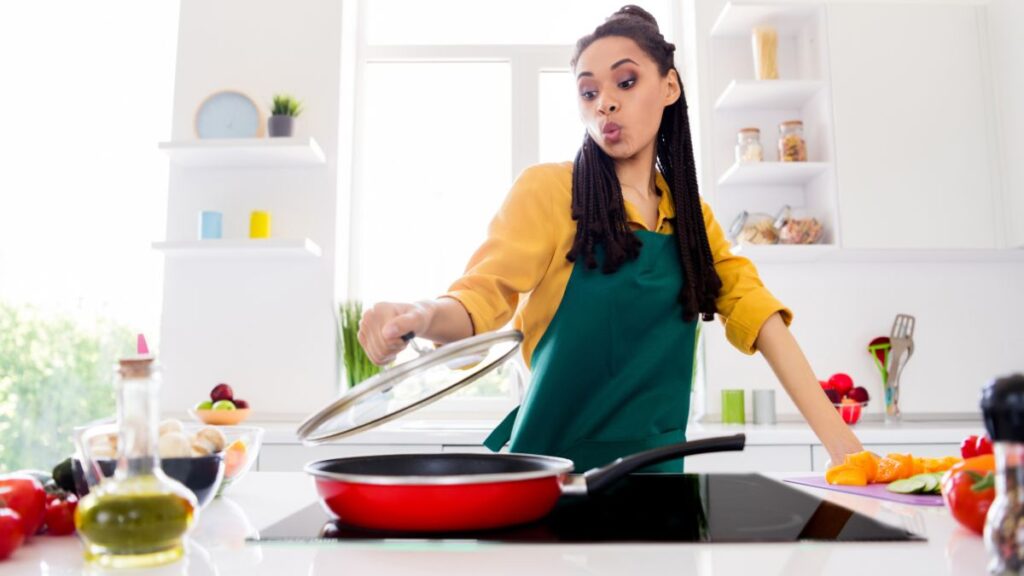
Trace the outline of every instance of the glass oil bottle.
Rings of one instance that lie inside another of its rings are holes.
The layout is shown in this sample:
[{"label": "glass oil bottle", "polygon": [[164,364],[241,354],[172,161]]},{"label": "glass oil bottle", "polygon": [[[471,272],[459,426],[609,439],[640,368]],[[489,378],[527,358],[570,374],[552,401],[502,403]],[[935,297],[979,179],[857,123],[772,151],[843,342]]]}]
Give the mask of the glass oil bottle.
[{"label": "glass oil bottle", "polygon": [[[157,448],[159,416],[159,375],[153,363],[153,357],[148,355],[120,360],[117,378],[118,426],[117,467],[113,477],[106,478],[79,503],[75,513],[75,525],[85,544],[85,557],[89,564],[105,568],[125,568],[150,567],[175,561],[184,555],[183,538],[197,519],[198,509],[196,498],[186,487],[165,475],[161,469]],[[86,437],[79,448],[86,466],[91,466],[103,477],[89,450],[90,438]]]}]

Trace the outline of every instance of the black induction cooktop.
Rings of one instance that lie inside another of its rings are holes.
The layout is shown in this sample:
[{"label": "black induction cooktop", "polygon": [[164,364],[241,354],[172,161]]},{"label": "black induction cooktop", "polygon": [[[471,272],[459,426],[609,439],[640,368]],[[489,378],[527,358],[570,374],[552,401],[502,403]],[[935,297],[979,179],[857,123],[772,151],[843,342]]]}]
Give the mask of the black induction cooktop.
[{"label": "black induction cooktop", "polygon": [[678,542],[792,542],[802,540],[848,541],[925,541],[912,532],[882,523],[862,514],[757,474],[636,474],[628,477],[606,493],[589,497],[563,496],[553,511],[544,518],[531,524],[486,531],[434,534],[372,531],[346,525],[342,520],[333,520],[317,502],[262,530],[254,540],[369,540],[392,539],[469,540],[516,543]]}]

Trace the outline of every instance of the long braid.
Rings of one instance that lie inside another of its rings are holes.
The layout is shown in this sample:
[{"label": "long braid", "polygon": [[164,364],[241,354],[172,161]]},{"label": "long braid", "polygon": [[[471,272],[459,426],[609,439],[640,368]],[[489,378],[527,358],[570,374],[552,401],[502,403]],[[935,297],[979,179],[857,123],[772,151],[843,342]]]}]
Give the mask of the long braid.
[{"label": "long braid", "polygon": [[[572,218],[578,222],[576,237],[567,258],[574,263],[578,254],[583,253],[585,264],[590,270],[598,266],[593,252],[597,242],[604,244],[606,255],[602,271],[606,273],[614,273],[623,262],[637,258],[642,243],[631,231],[625,219],[625,206],[620,184],[615,173],[613,160],[591,140],[588,134],[576,157],[573,181]],[[586,191],[577,195],[576,190]]]},{"label": "long braid", "polygon": [[[676,211],[675,234],[685,278],[679,297],[685,321],[693,321],[698,315],[705,321],[712,320],[717,310],[715,301],[723,285],[714,267],[700,200],[685,95],[681,94],[675,103],[665,108],[656,140],[656,165],[668,184]],[[614,162],[587,134],[575,158],[572,181],[572,218],[577,221],[577,233],[566,259],[575,263],[580,254],[589,270],[597,266],[594,250],[598,242],[605,247],[603,273],[614,273],[624,262],[636,259],[642,244],[626,222],[622,190],[614,169]],[[632,39],[657,62],[662,76],[674,69],[673,57],[675,46],[664,40],[653,17],[641,8],[631,5],[623,7],[592,33],[577,43],[573,66],[584,49],[598,39],[608,36],[620,36]]]}]

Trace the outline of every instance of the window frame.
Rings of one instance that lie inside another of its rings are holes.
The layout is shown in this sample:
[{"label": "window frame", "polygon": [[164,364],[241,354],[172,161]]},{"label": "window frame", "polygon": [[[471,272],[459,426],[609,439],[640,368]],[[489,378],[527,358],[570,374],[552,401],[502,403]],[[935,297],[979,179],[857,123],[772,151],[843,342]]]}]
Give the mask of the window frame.
[{"label": "window frame", "polygon": [[[349,58],[343,58],[352,68],[351,108],[350,149],[340,151],[345,157],[340,165],[349,167],[350,183],[347,205],[339,200],[339,221],[347,224],[347,248],[340,251],[339,268],[344,274],[344,281],[337,284],[346,298],[360,298],[357,277],[362,265],[358,242],[367,219],[359,218],[364,177],[359,158],[365,125],[360,111],[365,105],[364,83],[367,65],[378,63],[411,63],[496,62],[507,63],[510,68],[511,103],[510,118],[511,151],[509,183],[526,168],[539,162],[540,152],[540,73],[567,71],[575,46],[571,44],[369,44],[367,40],[367,0],[356,0],[355,15],[349,14],[356,24],[348,29],[356,36]],[[488,420],[500,418],[517,405],[522,398],[524,390],[516,390],[506,398],[450,398],[440,405],[435,404],[418,410],[412,420]],[[677,44],[681,29],[682,8],[675,2],[669,2],[671,9],[670,21],[661,25],[666,37]],[[528,380],[529,372],[518,354],[516,359]]]}]

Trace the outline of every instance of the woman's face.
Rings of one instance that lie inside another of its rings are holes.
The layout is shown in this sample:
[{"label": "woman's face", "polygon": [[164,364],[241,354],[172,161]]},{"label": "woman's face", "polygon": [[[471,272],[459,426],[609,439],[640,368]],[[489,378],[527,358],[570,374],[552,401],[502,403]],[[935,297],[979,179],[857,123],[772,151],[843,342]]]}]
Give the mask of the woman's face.
[{"label": "woman's face", "polygon": [[631,39],[619,36],[608,36],[595,41],[580,54],[576,64],[578,100],[581,117],[589,134],[605,153],[617,160],[629,159],[652,144],[657,134],[665,106],[674,103],[680,95],[678,77],[674,69],[662,77],[656,63]]}]

